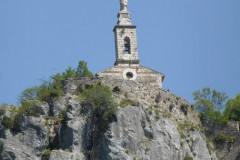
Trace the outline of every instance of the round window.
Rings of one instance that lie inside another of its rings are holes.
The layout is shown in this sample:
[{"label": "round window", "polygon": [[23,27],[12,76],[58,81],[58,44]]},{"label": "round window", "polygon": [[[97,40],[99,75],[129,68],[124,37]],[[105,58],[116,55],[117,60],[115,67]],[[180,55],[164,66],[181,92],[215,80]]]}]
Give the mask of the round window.
[{"label": "round window", "polygon": [[135,69],[128,68],[124,70],[122,74],[123,78],[123,79],[128,80],[136,80],[137,76],[137,74]]},{"label": "round window", "polygon": [[133,78],[133,73],[131,72],[127,72],[126,75],[127,78],[129,79]]}]

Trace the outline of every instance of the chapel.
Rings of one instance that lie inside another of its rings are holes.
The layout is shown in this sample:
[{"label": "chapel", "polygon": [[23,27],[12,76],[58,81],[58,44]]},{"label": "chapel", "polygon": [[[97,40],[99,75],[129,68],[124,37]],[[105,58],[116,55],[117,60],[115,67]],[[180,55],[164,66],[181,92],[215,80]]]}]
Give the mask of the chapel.
[{"label": "chapel", "polygon": [[137,81],[141,83],[145,83],[152,84],[162,89],[162,83],[164,79],[164,74],[161,73],[140,65],[140,60],[138,56],[137,39],[136,30],[136,26],[132,24],[130,16],[130,12],[128,10],[128,0],[120,0],[120,10],[118,14],[118,21],[113,30],[115,39],[115,49],[116,59],[113,67],[107,69],[99,72],[97,74],[98,77],[129,81]]}]

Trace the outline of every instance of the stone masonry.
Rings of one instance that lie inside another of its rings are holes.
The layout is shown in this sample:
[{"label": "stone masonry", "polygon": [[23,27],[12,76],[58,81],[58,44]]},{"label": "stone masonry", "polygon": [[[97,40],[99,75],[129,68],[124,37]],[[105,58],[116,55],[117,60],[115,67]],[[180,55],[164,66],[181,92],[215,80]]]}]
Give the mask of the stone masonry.
[{"label": "stone masonry", "polygon": [[123,80],[137,81],[143,83],[150,83],[156,85],[161,88],[162,88],[162,83],[164,79],[164,75],[163,74],[143,66],[139,65],[140,59],[139,61],[138,54],[137,41],[136,30],[136,26],[132,24],[130,16],[130,14],[127,10],[127,3],[125,3],[121,2],[121,5],[125,4],[126,5],[120,7],[120,11],[118,14],[118,22],[116,26],[114,28],[115,44],[116,56],[116,60],[113,67],[110,68],[99,72],[97,74],[98,77],[102,78],[104,77],[112,79]]}]

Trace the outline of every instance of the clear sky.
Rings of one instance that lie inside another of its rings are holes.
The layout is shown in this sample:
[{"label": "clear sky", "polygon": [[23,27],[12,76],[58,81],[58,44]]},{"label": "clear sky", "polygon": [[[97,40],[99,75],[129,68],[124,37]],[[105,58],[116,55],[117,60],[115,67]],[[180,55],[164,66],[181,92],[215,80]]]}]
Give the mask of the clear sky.
[{"label": "clear sky", "polygon": [[[46,80],[52,75],[58,72],[62,72],[69,66],[76,68],[79,60],[84,60],[88,62],[89,69],[95,73],[112,66],[115,60],[114,37],[112,31],[117,22],[117,14],[119,10],[119,0],[4,0],[0,0],[0,104],[4,102],[11,104],[16,104],[18,97],[22,90],[40,84],[42,79]],[[222,92],[225,91],[230,98],[234,98],[240,91],[240,0],[129,0],[129,8],[133,24],[137,25],[138,48],[141,65],[154,69],[165,74],[165,79],[163,85],[163,89],[170,89],[170,91],[192,102],[192,92],[207,86]]]}]

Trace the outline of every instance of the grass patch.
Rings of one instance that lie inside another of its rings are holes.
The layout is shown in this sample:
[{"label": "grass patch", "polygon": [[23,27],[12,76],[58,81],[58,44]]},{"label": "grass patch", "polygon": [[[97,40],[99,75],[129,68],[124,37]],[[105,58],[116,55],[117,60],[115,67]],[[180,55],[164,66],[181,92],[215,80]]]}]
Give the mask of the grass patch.
[{"label": "grass patch", "polygon": [[186,154],[185,155],[183,160],[193,160],[193,156],[192,158],[188,153]]},{"label": "grass patch", "polygon": [[160,119],[160,115],[155,115],[155,119],[159,120]]},{"label": "grass patch", "polygon": [[163,117],[168,118],[172,117],[171,116],[171,114],[167,112],[162,112]]},{"label": "grass patch", "polygon": [[185,121],[182,123],[177,123],[177,125],[180,131],[181,130],[194,131],[196,129],[197,130],[201,130],[200,127],[197,126],[192,124],[193,123],[187,122],[189,121]]},{"label": "grass patch", "polygon": [[228,138],[225,134],[221,133],[218,133],[213,139],[214,143],[218,144],[222,144],[226,142],[228,139]]},{"label": "grass patch", "polygon": [[139,102],[137,101],[132,100],[127,98],[122,98],[124,99],[121,99],[120,103],[120,107],[123,107],[124,108],[128,106],[139,106]]},{"label": "grass patch", "polygon": [[44,149],[42,156],[41,155],[41,160],[49,160],[50,155],[52,151],[51,149],[46,149],[45,151]]}]

